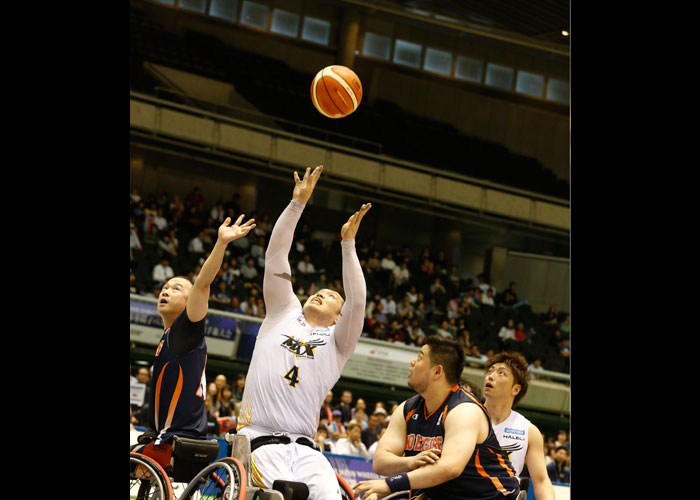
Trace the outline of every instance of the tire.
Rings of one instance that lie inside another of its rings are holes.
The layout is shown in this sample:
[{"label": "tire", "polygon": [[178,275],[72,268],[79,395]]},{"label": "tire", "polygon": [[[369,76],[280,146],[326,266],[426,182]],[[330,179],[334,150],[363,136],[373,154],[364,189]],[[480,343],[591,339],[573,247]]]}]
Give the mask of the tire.
[{"label": "tire", "polygon": [[410,490],[405,490],[407,491],[403,491],[395,492],[385,497],[383,497],[383,500],[409,500],[410,496]]},{"label": "tire", "polygon": [[130,452],[130,497],[134,497],[138,500],[173,500],[173,493],[169,478],[161,466],[154,460],[147,456],[138,453]]},{"label": "tire", "polygon": [[240,461],[231,457],[225,457],[205,467],[188,483],[179,500],[200,500],[205,497],[220,500],[244,500],[247,483],[246,473]]},{"label": "tire", "polygon": [[354,500],[355,496],[354,491],[349,485],[345,479],[336,472],[336,477],[338,481],[340,487],[342,500]]}]

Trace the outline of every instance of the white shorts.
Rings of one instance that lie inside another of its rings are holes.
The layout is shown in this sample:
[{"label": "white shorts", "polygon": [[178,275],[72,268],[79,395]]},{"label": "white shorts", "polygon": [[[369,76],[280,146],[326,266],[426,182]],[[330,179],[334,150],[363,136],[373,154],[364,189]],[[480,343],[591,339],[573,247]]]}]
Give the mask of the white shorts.
[{"label": "white shorts", "polygon": [[285,480],[305,483],[309,489],[309,495],[308,500],[341,500],[340,487],[334,470],[325,456],[320,452],[315,450],[310,447],[292,442],[288,444],[269,444],[261,446],[252,453],[250,466],[251,474],[251,483],[256,486],[270,489],[275,480]]}]

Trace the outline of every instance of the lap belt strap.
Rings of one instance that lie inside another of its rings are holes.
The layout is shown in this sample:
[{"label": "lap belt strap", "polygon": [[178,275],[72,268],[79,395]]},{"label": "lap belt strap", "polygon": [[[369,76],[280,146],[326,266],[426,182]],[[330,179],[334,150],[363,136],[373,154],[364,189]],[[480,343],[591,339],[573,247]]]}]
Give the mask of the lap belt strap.
[{"label": "lap belt strap", "polygon": [[[251,440],[251,453],[261,446],[269,444],[289,444],[293,441],[286,433],[276,432],[271,435],[260,436]],[[316,443],[307,437],[301,436],[295,440],[296,443],[310,447],[318,451],[320,451]]]}]

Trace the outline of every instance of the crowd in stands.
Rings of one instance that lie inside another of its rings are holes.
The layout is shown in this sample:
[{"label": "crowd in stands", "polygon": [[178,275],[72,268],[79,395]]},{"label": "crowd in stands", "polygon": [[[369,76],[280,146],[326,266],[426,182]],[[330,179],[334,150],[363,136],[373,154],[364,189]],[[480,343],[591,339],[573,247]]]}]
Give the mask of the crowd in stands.
[{"label": "crowd in stands", "polygon": [[[390,241],[379,247],[374,239],[362,238],[357,241],[357,253],[364,271],[368,290],[363,337],[421,347],[427,335],[436,334],[461,340],[470,356],[484,360],[490,351],[508,350],[521,352],[532,361],[535,369],[568,372],[570,348],[570,316],[551,307],[547,313],[535,314],[512,281],[505,290],[498,290],[482,274],[471,279],[462,277],[457,266],[448,260],[444,252],[424,247],[417,256],[406,246],[397,249]],[[194,282],[217,237],[218,228],[227,216],[234,220],[241,214],[240,197],[235,193],[230,200],[206,204],[201,190],[195,186],[184,198],[166,193],[141,195],[135,186],[130,196],[130,293],[156,297],[165,281],[174,276],[185,276]],[[264,318],[265,305],[262,295],[262,279],[264,271],[264,254],[273,223],[269,214],[254,212],[248,216],[255,218],[257,227],[247,236],[236,240],[229,246],[223,264],[211,286],[210,308]],[[314,235],[314,229],[301,217],[290,253],[293,286],[301,303],[317,290],[328,287],[343,291],[338,240],[326,245]]]},{"label": "crowd in stands", "polygon": [[[369,406],[363,397],[354,398],[351,390],[344,390],[335,402],[333,390],[329,392],[319,411],[319,424],[314,439],[322,451],[335,454],[361,457],[368,461],[372,460],[378,443],[388,426],[391,416],[398,405],[394,402],[388,404],[383,401],[377,401]],[[208,381],[208,392],[205,403],[209,422],[209,437],[222,437],[235,425],[246,381],[245,374],[239,373],[231,383],[224,374],[217,374],[213,381]],[[545,458],[550,479],[554,482],[568,483],[570,470],[569,451],[570,432],[560,429],[555,435],[543,433]],[[146,426],[148,411],[147,395],[143,405],[131,405],[131,429],[135,426]],[[149,368],[142,366],[132,371],[131,381],[145,384],[147,394],[150,389],[151,381]],[[462,382],[481,400],[481,390],[471,381],[463,378]]]}]

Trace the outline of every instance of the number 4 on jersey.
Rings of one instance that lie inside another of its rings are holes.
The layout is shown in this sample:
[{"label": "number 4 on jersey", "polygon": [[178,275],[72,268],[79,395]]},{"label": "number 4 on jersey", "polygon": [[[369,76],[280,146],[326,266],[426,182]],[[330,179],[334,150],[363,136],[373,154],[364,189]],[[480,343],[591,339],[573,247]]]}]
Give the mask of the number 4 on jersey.
[{"label": "number 4 on jersey", "polygon": [[299,370],[298,366],[294,365],[283,377],[285,379],[289,381],[289,386],[293,387],[293,388],[299,383],[300,379],[298,375]]}]

